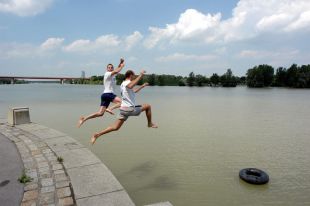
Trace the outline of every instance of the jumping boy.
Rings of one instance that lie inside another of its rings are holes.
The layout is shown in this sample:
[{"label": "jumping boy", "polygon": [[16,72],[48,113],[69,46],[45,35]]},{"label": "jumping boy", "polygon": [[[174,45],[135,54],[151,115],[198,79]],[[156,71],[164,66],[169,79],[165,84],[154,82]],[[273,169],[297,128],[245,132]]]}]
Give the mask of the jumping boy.
[{"label": "jumping boy", "polygon": [[141,89],[148,85],[148,83],[145,83],[137,88],[134,88],[137,84],[142,78],[145,73],[144,69],[141,71],[139,76],[135,78],[135,74],[132,70],[128,70],[125,74],[125,80],[121,85],[121,92],[122,100],[120,109],[120,113],[115,123],[98,133],[95,133],[91,138],[91,143],[94,144],[97,138],[98,138],[103,135],[113,131],[117,131],[123,124],[128,118],[130,116],[139,116],[141,112],[145,111],[147,119],[147,126],[150,128],[158,128],[158,126],[152,122],[152,118],[151,105],[147,104],[140,105],[136,105],[135,100],[135,93],[139,92]]},{"label": "jumping boy", "polygon": [[[112,110],[119,107],[121,102],[121,99],[114,94],[114,88],[116,84],[115,81],[115,76],[121,71],[124,66],[124,59],[120,59],[120,63],[117,69],[114,70],[114,68],[112,64],[108,64],[106,70],[107,70],[104,76],[104,91],[101,96],[101,102],[99,111],[95,113],[91,114],[86,117],[81,117],[78,122],[78,128],[86,121],[90,119],[102,116],[105,112],[106,111],[110,113],[110,114],[114,114]],[[108,108],[108,107],[111,102],[115,103],[115,105],[109,109]]]}]

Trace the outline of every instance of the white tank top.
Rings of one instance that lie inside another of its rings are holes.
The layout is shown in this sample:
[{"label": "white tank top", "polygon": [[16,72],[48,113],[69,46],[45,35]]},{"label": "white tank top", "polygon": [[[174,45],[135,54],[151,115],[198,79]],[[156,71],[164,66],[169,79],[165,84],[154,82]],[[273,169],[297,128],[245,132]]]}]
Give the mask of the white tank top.
[{"label": "white tank top", "polygon": [[102,93],[114,93],[114,88],[116,84],[115,81],[115,75],[112,76],[112,72],[106,72],[104,76],[104,92]]},{"label": "white tank top", "polygon": [[121,93],[122,98],[121,107],[134,107],[135,105],[135,94],[133,90],[127,87],[127,85],[132,81],[128,80],[124,80],[126,81],[123,81],[120,87]]}]

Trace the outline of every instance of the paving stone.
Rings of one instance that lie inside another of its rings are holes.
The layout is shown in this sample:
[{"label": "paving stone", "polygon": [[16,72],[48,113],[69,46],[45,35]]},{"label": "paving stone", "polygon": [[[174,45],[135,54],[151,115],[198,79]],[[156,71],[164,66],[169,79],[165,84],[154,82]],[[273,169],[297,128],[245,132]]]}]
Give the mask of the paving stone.
[{"label": "paving stone", "polygon": [[39,173],[45,173],[50,171],[49,166],[45,167],[42,167],[38,168]]},{"label": "paving stone", "polygon": [[55,196],[54,192],[49,192],[51,193],[42,193],[40,196],[39,201],[39,205],[54,204],[55,202]]},{"label": "paving stone", "polygon": [[55,175],[54,175],[56,183],[57,182],[68,180],[68,176],[67,178],[66,174],[57,174]]},{"label": "paving stone", "polygon": [[22,202],[20,206],[36,206],[37,205],[35,201],[34,200],[30,201]]},{"label": "paving stone", "polygon": [[71,196],[71,192],[70,187],[63,187],[65,188],[61,188],[57,189],[57,194],[58,198],[62,198]]},{"label": "paving stone", "polygon": [[82,206],[127,206],[134,206],[134,204],[126,192],[123,190],[124,191],[120,191],[93,196],[80,199],[76,199],[77,205]]},{"label": "paving stone", "polygon": [[115,191],[124,189],[108,169],[105,165],[101,164],[94,164],[96,165],[91,165],[83,167],[72,168],[67,170],[68,175],[70,176],[70,180],[73,187],[74,191],[75,198],[82,198],[86,197]]},{"label": "paving stone", "polygon": [[59,199],[59,206],[69,206],[74,205],[74,202],[72,197],[67,197],[65,198]]},{"label": "paving stone", "polygon": [[58,188],[67,187],[70,185],[69,182],[70,181],[59,181],[61,182],[56,182],[56,186],[57,190]]},{"label": "paving stone", "polygon": [[54,172],[55,176],[57,174],[64,174],[65,173],[63,169],[59,169],[61,170],[55,170]]},{"label": "paving stone", "polygon": [[39,150],[35,150],[31,152],[32,155],[36,155],[41,154],[41,151]]},{"label": "paving stone", "polygon": [[33,170],[28,170],[30,171],[26,171],[26,175],[32,178],[37,178],[38,176],[37,172]]},{"label": "paving stone", "polygon": [[42,187],[40,192],[43,193],[54,192],[55,191],[55,187],[53,186],[50,186],[46,187]]},{"label": "paving stone", "polygon": [[38,184],[34,183],[30,182],[32,183],[27,183],[24,188],[25,191],[34,190],[38,188]]},{"label": "paving stone", "polygon": [[74,149],[65,151],[61,151],[57,153],[57,155],[63,157],[64,161],[63,163],[64,165],[67,169],[77,167],[94,164],[97,163],[101,163],[101,161],[91,152],[86,148],[81,148],[77,149]]},{"label": "paving stone", "polygon": [[43,163],[48,161],[44,158],[46,157],[39,157],[34,159],[39,163]]},{"label": "paving stone", "polygon": [[59,151],[74,149],[85,147],[83,145],[76,141],[72,138],[68,136],[63,136],[61,137],[51,138],[46,140],[47,143],[53,151],[57,153]]},{"label": "paving stone", "polygon": [[48,167],[48,163],[46,162],[38,162],[37,164],[38,168],[47,167]]},{"label": "paving stone", "polygon": [[23,197],[23,201],[27,201],[36,199],[38,196],[38,191],[37,190],[33,190],[31,191],[27,191],[25,192]]},{"label": "paving stone", "polygon": [[64,167],[60,164],[53,164],[52,166],[52,170],[55,170],[53,171],[61,169]]},{"label": "paving stone", "polygon": [[51,186],[54,184],[53,181],[53,179],[51,178],[44,178],[46,179],[41,179],[41,183],[42,187]]}]

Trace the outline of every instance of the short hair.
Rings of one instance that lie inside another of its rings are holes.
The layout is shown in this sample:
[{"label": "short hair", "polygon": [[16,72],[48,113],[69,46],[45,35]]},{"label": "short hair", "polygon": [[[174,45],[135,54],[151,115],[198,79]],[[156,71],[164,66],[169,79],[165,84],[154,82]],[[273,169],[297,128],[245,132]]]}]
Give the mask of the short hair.
[{"label": "short hair", "polygon": [[132,75],[134,75],[134,72],[131,70],[127,70],[129,71],[126,71],[125,75],[125,79],[131,76]]},{"label": "short hair", "polygon": [[108,69],[108,66],[112,66],[112,68],[114,68],[113,64],[109,63],[107,66]]}]

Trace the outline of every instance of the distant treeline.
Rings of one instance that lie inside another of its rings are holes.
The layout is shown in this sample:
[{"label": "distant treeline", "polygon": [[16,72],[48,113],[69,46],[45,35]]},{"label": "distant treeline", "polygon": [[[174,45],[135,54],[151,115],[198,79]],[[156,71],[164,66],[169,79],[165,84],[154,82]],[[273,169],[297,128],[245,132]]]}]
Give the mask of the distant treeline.
[{"label": "distant treeline", "polygon": [[[195,75],[192,71],[188,77],[179,76],[162,74],[161,75],[155,74],[146,74],[139,82],[139,84],[144,84],[142,83],[148,82],[150,86],[207,86],[215,86],[234,87],[240,84],[246,84],[246,77],[238,77],[233,75],[231,69],[228,69],[227,72],[220,76],[218,74],[214,73],[211,77],[207,77],[199,74]],[[84,84],[102,84],[103,80],[103,76],[92,76],[90,80],[86,80],[80,79],[71,83]],[[124,74],[118,74],[116,77],[117,84],[119,85],[124,79]]]},{"label": "distant treeline", "polygon": [[[247,70],[246,76],[239,77],[234,75],[231,69],[229,69],[223,74],[219,76],[216,72],[209,77],[198,74],[197,75],[192,72],[186,77],[180,76],[161,74],[148,74],[143,77],[139,83],[140,85],[147,81],[152,86],[199,86],[197,87],[206,86],[211,86],[234,87],[238,85],[246,85],[249,87],[282,87],[305,88],[310,88],[310,64],[299,66],[295,64],[292,65],[288,68],[280,67],[275,70],[272,66],[264,64],[263,65],[259,65]],[[93,76],[88,80],[83,79],[73,80],[68,80],[67,83],[78,84],[103,84],[103,76]],[[124,74],[118,74],[116,78],[118,86],[124,79]],[[0,84],[6,83],[10,84],[10,80],[0,80]],[[25,81],[20,81],[17,83],[25,83]]]},{"label": "distant treeline", "polygon": [[262,65],[256,66],[248,70],[246,80],[248,87],[267,87],[271,86],[280,87],[306,88],[310,88],[310,64],[306,65],[298,66],[295,63],[288,68],[281,67],[277,68],[276,72],[274,72],[274,68],[269,65]]}]

